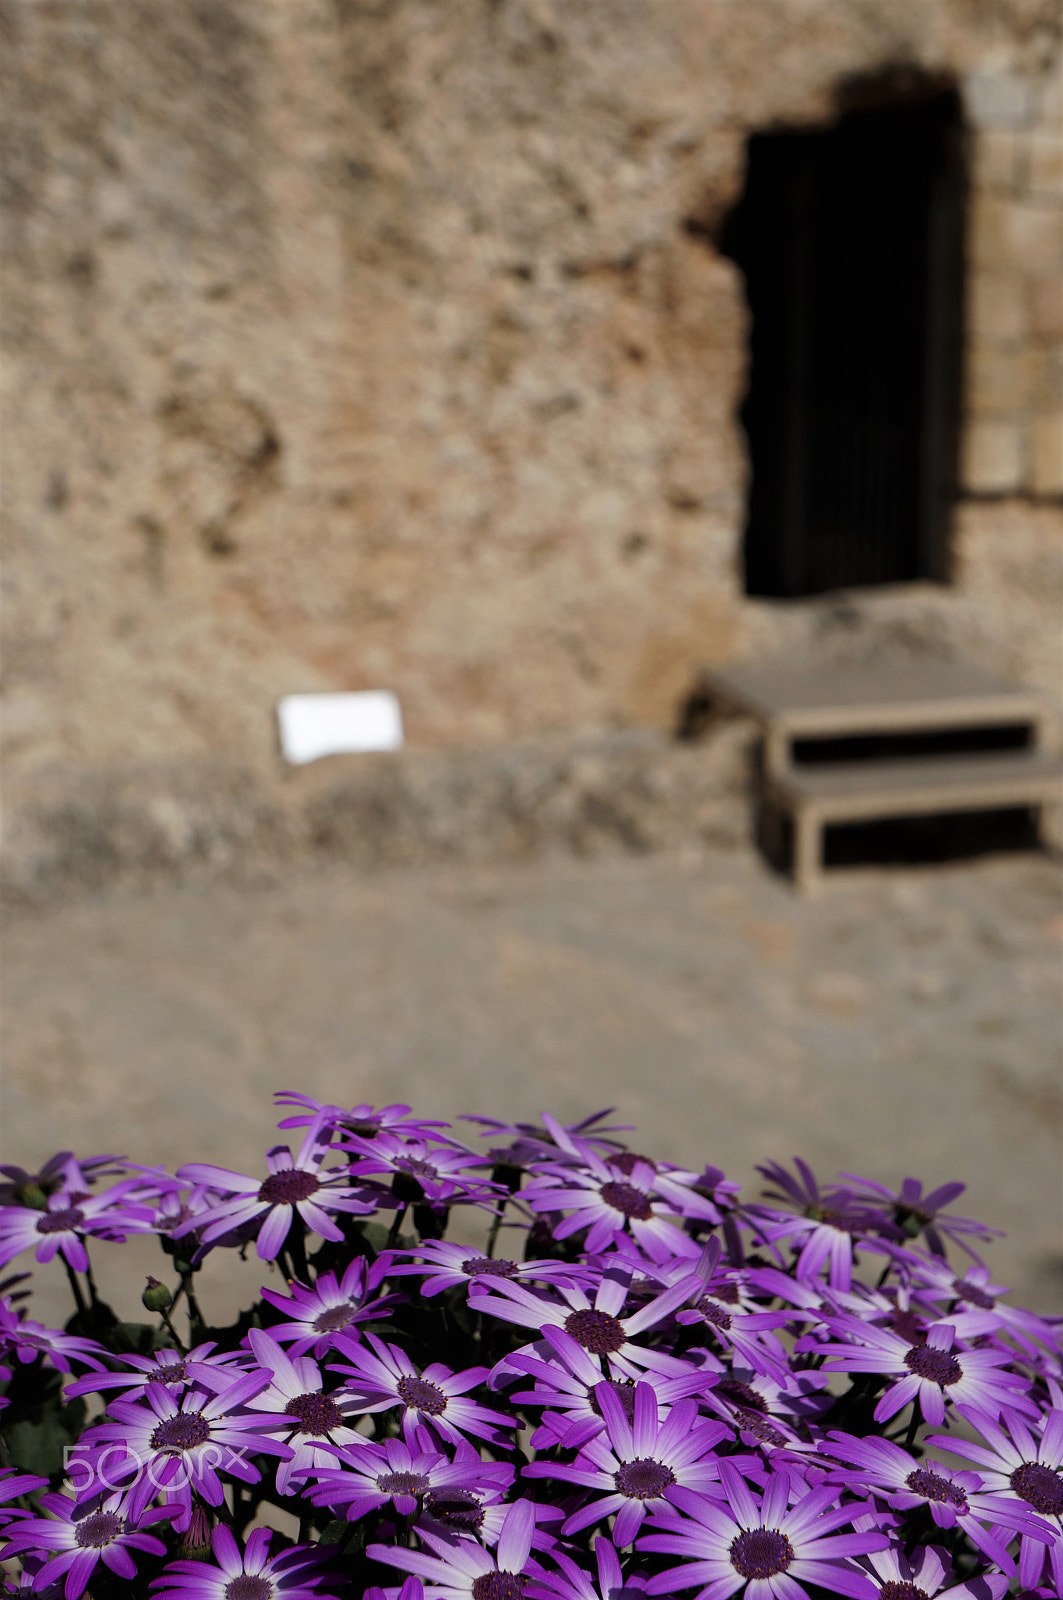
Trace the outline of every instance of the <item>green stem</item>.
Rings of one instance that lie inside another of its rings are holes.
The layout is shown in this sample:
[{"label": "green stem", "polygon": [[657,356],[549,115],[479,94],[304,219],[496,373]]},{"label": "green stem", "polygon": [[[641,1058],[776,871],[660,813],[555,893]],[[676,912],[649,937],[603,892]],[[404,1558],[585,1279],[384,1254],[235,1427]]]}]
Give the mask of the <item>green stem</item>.
[{"label": "green stem", "polygon": [[386,1244],[386,1248],[392,1247],[397,1241],[405,1211],[405,1207],[401,1207],[396,1209],[395,1217],[388,1234]]},{"label": "green stem", "polygon": [[69,1283],[75,1299],[78,1313],[84,1318],[87,1313],[88,1309],[80,1283],[74,1270],[64,1259],[64,1263]]},{"label": "green stem", "polygon": [[296,1218],[291,1230],[288,1242],[295,1275],[300,1283],[310,1286],[310,1274],[305,1247],[305,1232],[301,1218]]},{"label": "green stem", "polygon": [[915,1443],[915,1437],[920,1423],[921,1417],[917,1402],[912,1401],[912,1411],[904,1441],[904,1448],[910,1451]]},{"label": "green stem", "polygon": [[486,1256],[490,1259],[493,1253],[508,1202],[508,1197],[504,1197],[497,1202],[494,1217],[488,1237],[486,1247]]},{"label": "green stem", "polygon": [[166,1309],[160,1312],[162,1322],[163,1322],[173,1338],[177,1348],[182,1355],[187,1355],[187,1348],[182,1342],[174,1326],[169,1313]]},{"label": "green stem", "polygon": [[91,1260],[88,1255],[87,1246],[86,1253],[87,1265],[85,1270],[85,1274],[90,1293],[91,1303],[95,1307],[99,1302],[99,1297],[92,1269]]},{"label": "green stem", "polygon": [[185,1295],[188,1308],[190,1328],[190,1337],[195,1326],[198,1325],[201,1329],[206,1327],[206,1323],[199,1306],[192,1285],[192,1271],[181,1271],[181,1288]]}]

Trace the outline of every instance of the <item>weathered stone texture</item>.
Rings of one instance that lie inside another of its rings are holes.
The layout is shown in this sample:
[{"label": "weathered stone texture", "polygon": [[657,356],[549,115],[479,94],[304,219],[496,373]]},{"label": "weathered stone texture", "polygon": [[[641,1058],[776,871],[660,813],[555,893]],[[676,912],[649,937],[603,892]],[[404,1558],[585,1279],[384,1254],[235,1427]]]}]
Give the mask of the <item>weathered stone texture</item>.
[{"label": "weathered stone texture", "polygon": [[[757,127],[829,118],[840,82],[899,63],[957,79],[975,137],[971,315],[973,428],[965,457],[971,493],[1058,495],[1047,429],[1059,406],[1031,353],[1059,351],[1051,286],[1060,259],[1057,131],[1058,9],[1051,0],[564,0],[3,0],[6,117],[7,771],[16,778],[186,761],[235,763],[269,791],[280,782],[271,708],[285,691],[386,686],[398,690],[413,745],[455,746],[669,726],[699,667],[786,635],[789,614],[742,600],[738,557],[747,467],[736,411],[745,384],[747,315],[740,277],[713,242],[742,184],[744,138]],[[1028,583],[991,593],[969,541],[957,569],[984,611],[986,650],[1032,671],[1037,652],[1016,647]]]}]

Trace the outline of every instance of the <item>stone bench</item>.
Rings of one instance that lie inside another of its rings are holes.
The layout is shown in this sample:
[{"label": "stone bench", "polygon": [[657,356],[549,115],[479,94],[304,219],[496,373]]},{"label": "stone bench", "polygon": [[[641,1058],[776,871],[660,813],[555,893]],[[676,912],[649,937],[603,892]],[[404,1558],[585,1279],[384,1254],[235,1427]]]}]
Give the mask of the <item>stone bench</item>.
[{"label": "stone bench", "polygon": [[795,767],[766,777],[766,806],[793,818],[793,866],[795,883],[803,892],[811,892],[819,885],[822,869],[822,835],[826,824],[1046,805],[1063,802],[1063,758],[1036,749],[989,756],[952,756],[900,762],[886,761]]},{"label": "stone bench", "polygon": [[[1063,759],[1047,751],[1052,705],[1042,692],[998,681],[965,664],[948,661],[835,664],[774,661],[718,669],[706,675],[705,688],[723,706],[756,718],[764,738],[763,795],[765,823],[776,828],[781,815],[792,817],[794,877],[798,888],[810,892],[822,878],[822,830],[830,823],[1050,805],[1063,801]],[[889,758],[888,741],[897,737],[964,733],[1011,729],[1028,740],[1028,747],[950,755],[928,753],[901,760]],[[869,736],[879,740],[880,752],[873,759],[800,762],[794,754],[801,741],[845,741]]]}]

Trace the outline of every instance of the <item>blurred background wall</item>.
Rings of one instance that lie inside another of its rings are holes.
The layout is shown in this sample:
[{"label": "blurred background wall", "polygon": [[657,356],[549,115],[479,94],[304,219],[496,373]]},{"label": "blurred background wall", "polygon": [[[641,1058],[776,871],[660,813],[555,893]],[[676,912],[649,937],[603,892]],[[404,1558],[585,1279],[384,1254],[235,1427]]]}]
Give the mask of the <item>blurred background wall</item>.
[{"label": "blurred background wall", "polygon": [[[275,748],[273,705],[287,691],[384,687],[397,691],[414,751],[605,736],[627,729],[671,731],[702,665],[771,649],[897,638],[920,649],[965,654],[1031,683],[1058,684],[1058,609],[1063,590],[1063,253],[1060,10],[1052,0],[277,0],[5,0],[0,6],[7,131],[5,221],[6,771],[10,877],[28,894],[81,853],[83,874],[105,876],[125,859],[231,851],[262,816],[280,840],[295,801]],[[785,599],[746,594],[741,560],[750,464],[738,410],[749,381],[750,318],[742,272],[723,250],[726,225],[743,192],[751,134],[830,126],[859,80],[895,85],[897,104],[934,91],[959,96],[965,178],[962,399],[957,482],[940,573],[917,582]]]}]

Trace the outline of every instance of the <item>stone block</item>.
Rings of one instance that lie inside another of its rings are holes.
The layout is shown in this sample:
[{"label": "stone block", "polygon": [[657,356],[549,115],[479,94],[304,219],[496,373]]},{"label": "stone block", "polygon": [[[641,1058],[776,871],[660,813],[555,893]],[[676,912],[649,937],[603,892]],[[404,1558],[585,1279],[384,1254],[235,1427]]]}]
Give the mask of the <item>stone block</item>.
[{"label": "stone block", "polygon": [[1049,495],[1063,495],[1063,408],[1052,413],[1036,417],[1031,428],[1031,487],[1034,493]]},{"label": "stone block", "polygon": [[1063,338],[1057,341],[1040,345],[1035,351],[1037,363],[1034,386],[1032,393],[1032,405],[1034,410],[1054,410],[1063,396]]},{"label": "stone block", "polygon": [[1029,137],[1026,184],[1030,194],[1036,197],[1063,200],[1063,134],[1045,134],[1039,133]]},{"label": "stone block", "polygon": [[999,273],[1009,269],[1037,275],[1048,275],[1063,268],[1063,209],[1048,202],[1037,202],[976,192],[972,200],[970,227],[970,252],[975,267]]},{"label": "stone block", "polygon": [[1015,271],[974,271],[969,278],[968,324],[970,337],[976,342],[1009,341],[1022,339],[1027,333],[1027,305],[1022,277]]},{"label": "stone block", "polygon": [[1036,275],[1058,273],[1063,267],[1063,207],[1042,203],[1014,201],[1005,204],[1003,219],[1004,240],[1011,259],[1022,266],[1026,272]]},{"label": "stone block", "polygon": [[976,128],[1021,128],[1029,122],[1034,101],[1031,83],[1012,74],[989,69],[971,73],[963,83],[962,92],[965,110],[970,123]]},{"label": "stone block", "polygon": [[974,139],[973,168],[974,185],[978,189],[1009,193],[1015,190],[1020,180],[1021,135],[1013,129],[986,128],[977,131]]},{"label": "stone block", "polygon": [[1027,287],[1030,329],[1037,339],[1048,341],[1063,338],[1063,278],[1059,274],[1032,280]]},{"label": "stone block", "polygon": [[1013,493],[1024,486],[1024,463],[1023,430],[1018,423],[997,421],[975,421],[968,424],[964,433],[962,478],[965,489],[974,493]]},{"label": "stone block", "polygon": [[1021,346],[982,345],[973,347],[967,355],[967,404],[976,415],[1000,417],[1025,410],[1032,401],[1035,390],[1039,354],[1036,350]]}]

